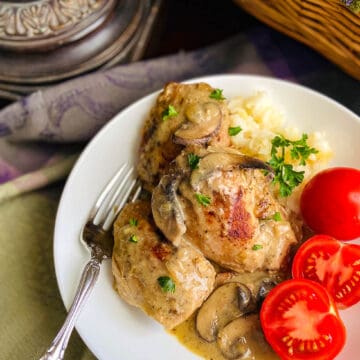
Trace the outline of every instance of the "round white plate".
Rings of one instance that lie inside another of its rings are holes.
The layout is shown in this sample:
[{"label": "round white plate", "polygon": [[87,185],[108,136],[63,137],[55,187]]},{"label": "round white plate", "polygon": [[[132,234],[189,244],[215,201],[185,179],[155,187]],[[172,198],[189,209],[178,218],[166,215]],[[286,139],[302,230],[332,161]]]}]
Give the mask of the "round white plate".
[{"label": "round white plate", "polygon": [[[142,125],[147,114],[155,99],[157,94],[151,94],[123,110],[98,133],[85,149],[71,172],[63,192],[57,214],[54,237],[54,251],[56,274],[61,294],[66,307],[70,306],[84,265],[89,258],[89,253],[79,241],[80,230],[86,219],[89,211],[105,184],[121,163],[128,161],[135,164]],[[78,319],[76,327],[79,333],[92,352],[101,360],[140,360],[163,359],[182,360],[199,358],[183,346],[172,336],[165,332],[161,326],[138,310],[125,304],[113,290],[110,261],[103,263],[101,273],[95,288]],[[279,80],[255,76],[235,75],[219,75],[190,80],[193,82],[201,80],[207,82],[215,88],[220,88],[224,90],[223,94],[228,98],[238,95],[248,96],[259,90],[267,91],[275,104],[280,106],[285,112],[288,124],[296,125],[301,131],[310,132],[317,130],[324,131],[335,155],[331,165],[350,166],[360,168],[360,118],[341,105],[323,95],[298,85]],[[346,346],[337,359],[348,360],[357,358],[360,351],[360,323],[358,319],[360,311],[360,303],[341,313],[348,333]]]}]

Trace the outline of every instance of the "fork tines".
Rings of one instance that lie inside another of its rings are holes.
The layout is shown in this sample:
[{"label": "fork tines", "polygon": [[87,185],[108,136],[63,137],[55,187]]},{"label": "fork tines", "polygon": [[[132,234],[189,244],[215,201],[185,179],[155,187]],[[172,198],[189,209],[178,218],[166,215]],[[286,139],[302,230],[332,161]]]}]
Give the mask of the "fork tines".
[{"label": "fork tines", "polygon": [[121,166],[108,183],[102,192],[91,211],[90,216],[93,220],[94,224],[102,226],[103,230],[108,230],[116,217],[125,204],[129,201],[133,202],[137,199],[141,191],[141,186],[139,181],[137,180],[134,167],[127,163],[126,163]]}]

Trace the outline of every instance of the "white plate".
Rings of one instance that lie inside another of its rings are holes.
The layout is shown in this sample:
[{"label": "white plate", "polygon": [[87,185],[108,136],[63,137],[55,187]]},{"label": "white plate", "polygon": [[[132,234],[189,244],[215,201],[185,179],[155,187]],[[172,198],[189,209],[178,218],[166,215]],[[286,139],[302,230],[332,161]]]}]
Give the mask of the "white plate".
[{"label": "white plate", "polygon": [[[62,195],[57,215],[54,238],[54,251],[56,274],[62,298],[68,309],[71,304],[83,266],[89,258],[89,254],[79,241],[79,231],[101,189],[122,162],[136,162],[140,133],[143,122],[157,94],[151,94],[135,103],[120,113],[102,129],[88,145],[78,160],[69,177]],[[112,288],[112,280],[110,262],[104,262],[97,284],[79,318],[76,327],[79,333],[92,352],[101,360],[170,359],[175,360],[198,359],[173,337],[164,331],[161,326],[146,316],[140,311],[129,306],[122,301]],[[334,101],[312,90],[287,82],[264,77],[237,75],[219,75],[200,79],[217,88],[224,89],[224,95],[228,98],[238,95],[248,96],[259,90],[267,91],[275,103],[282,106],[289,124],[294,124],[301,130],[308,132],[317,130],[324,131],[335,153],[332,165],[350,166],[360,168],[360,119],[353,113]],[[348,360],[357,358],[360,350],[359,336],[360,332],[360,322],[358,318],[360,311],[360,304],[340,313],[346,324],[348,334],[346,346],[337,359]]]}]

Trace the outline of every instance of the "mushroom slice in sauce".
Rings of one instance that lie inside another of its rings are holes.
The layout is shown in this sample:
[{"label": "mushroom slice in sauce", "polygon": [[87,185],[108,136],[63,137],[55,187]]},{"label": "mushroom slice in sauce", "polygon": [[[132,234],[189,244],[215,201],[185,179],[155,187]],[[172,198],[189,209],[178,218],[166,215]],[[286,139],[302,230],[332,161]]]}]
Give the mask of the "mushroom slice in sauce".
[{"label": "mushroom slice in sauce", "polygon": [[273,278],[264,278],[261,282],[259,286],[258,291],[256,297],[256,301],[259,306],[261,306],[262,303],[265,298],[268,294],[279,282]]},{"label": "mushroom slice in sauce", "polygon": [[279,273],[275,272],[270,274],[270,273],[262,271],[256,271],[258,272],[248,273],[222,272],[217,273],[215,283],[215,288],[216,288],[226,283],[233,282],[238,282],[242,283],[247,286],[250,290],[257,305],[259,307],[264,299],[272,288],[287,278],[288,273]]},{"label": "mushroom slice in sauce", "polygon": [[262,161],[258,159],[244,155],[230,148],[217,148],[209,147],[207,153],[201,159],[197,168],[191,174],[190,182],[193,188],[197,189],[202,181],[207,181],[215,172],[220,171],[224,172],[228,171],[232,171],[235,169],[260,169],[272,173],[272,168]]},{"label": "mushroom slice in sauce", "polygon": [[208,142],[219,131],[223,117],[220,105],[215,102],[207,102],[203,103],[195,103],[188,106],[185,111],[185,118],[187,119],[174,134],[173,141],[178,144],[184,145],[203,144]]},{"label": "mushroom slice in sauce", "polygon": [[226,359],[256,360],[256,358],[253,350],[254,346],[258,345],[258,342],[262,340],[261,330],[257,313],[241,317],[234,320],[220,330],[217,339],[217,343],[222,353]]},{"label": "mushroom slice in sauce", "polygon": [[196,328],[200,336],[205,340],[209,342],[215,341],[219,330],[236,318],[248,312],[252,303],[250,290],[244,285],[236,282],[232,282],[219,287],[207,299],[199,310],[196,319]]},{"label": "mushroom slice in sauce", "polygon": [[157,187],[153,190],[152,197],[152,213],[156,224],[161,224],[160,228],[165,233],[168,240],[170,241],[177,247],[181,241],[182,236],[186,231],[186,227],[184,221],[184,215],[176,193],[181,179],[181,174],[169,174],[162,177]]}]

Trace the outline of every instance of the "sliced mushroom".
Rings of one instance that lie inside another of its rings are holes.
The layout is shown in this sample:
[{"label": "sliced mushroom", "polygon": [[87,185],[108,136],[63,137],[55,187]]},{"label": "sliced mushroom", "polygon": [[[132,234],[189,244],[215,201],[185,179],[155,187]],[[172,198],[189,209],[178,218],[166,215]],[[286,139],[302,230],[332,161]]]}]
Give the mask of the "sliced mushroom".
[{"label": "sliced mushroom", "polygon": [[241,317],[234,320],[218,332],[217,343],[224,356],[228,359],[232,359],[251,360],[255,359],[252,349],[252,339],[259,326],[258,316],[255,314],[252,315]]},{"label": "sliced mushroom", "polygon": [[263,169],[271,173],[272,171],[270,167],[265,163],[261,160],[244,155],[238,152],[231,149],[213,149],[214,152],[210,152],[203,156],[200,161],[197,169],[192,172],[190,182],[193,188],[197,188],[199,183],[209,178],[214,172],[219,170],[224,171],[229,171],[236,168],[243,169],[249,168],[258,169]]},{"label": "sliced mushroom", "polygon": [[222,118],[222,114],[220,106],[215,102],[207,102],[203,103],[194,103],[188,106],[185,112],[186,120],[173,135],[173,141],[178,144],[184,145],[197,144],[203,144],[209,141],[211,137],[215,136],[220,129]]},{"label": "sliced mushroom", "polygon": [[278,283],[279,282],[272,278],[264,278],[261,282],[259,286],[257,295],[256,296],[256,301],[259,306],[261,306],[262,303],[265,298],[268,294]]},{"label": "sliced mushroom", "polygon": [[184,221],[184,215],[176,194],[179,183],[181,180],[181,174],[173,174],[164,175],[161,179],[157,187],[153,190],[151,203],[153,216],[156,224],[161,229],[168,239],[176,246],[178,246],[182,235],[186,232],[186,227]]},{"label": "sliced mushroom", "polygon": [[256,304],[252,295],[251,291],[245,284],[239,283],[238,292],[238,306],[241,311],[245,314],[256,310]]},{"label": "sliced mushroom", "polygon": [[250,290],[243,284],[235,282],[231,282],[221,286],[214,291],[203,304],[198,313],[196,319],[196,328],[200,336],[204,339],[209,342],[215,341],[219,330],[236,318],[250,311],[249,309],[252,305],[251,294]]}]

